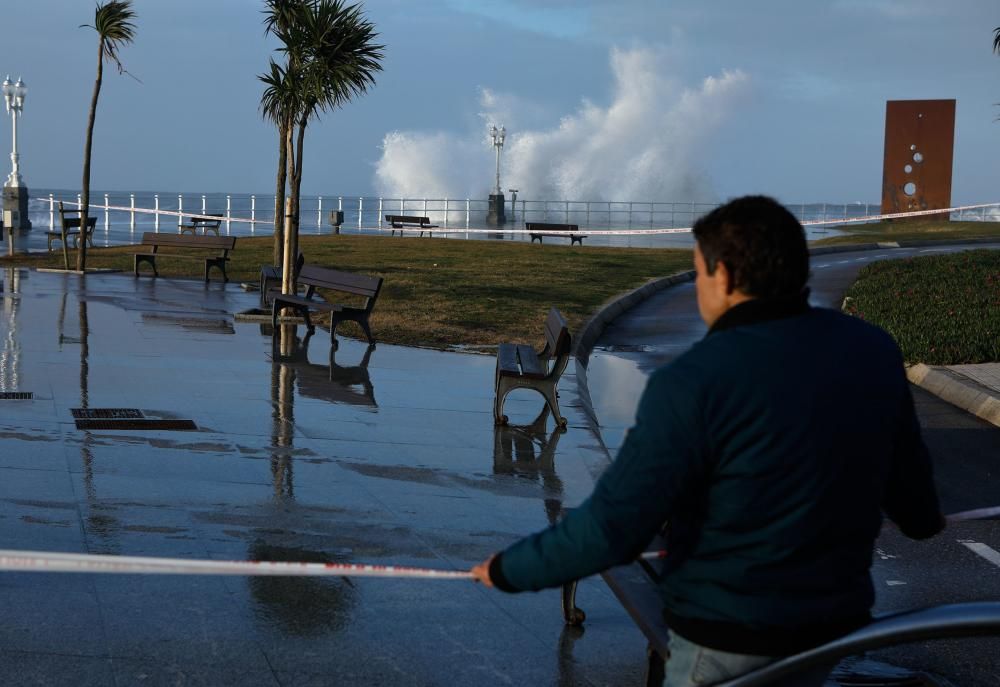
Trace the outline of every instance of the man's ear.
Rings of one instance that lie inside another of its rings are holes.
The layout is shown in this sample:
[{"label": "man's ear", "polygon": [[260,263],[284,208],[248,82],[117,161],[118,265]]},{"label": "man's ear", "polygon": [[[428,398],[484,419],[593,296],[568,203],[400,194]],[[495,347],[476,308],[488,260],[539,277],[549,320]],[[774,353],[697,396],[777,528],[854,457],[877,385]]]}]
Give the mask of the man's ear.
[{"label": "man's ear", "polygon": [[716,269],[717,273],[715,276],[723,282],[725,286],[725,293],[727,296],[732,294],[735,290],[734,280],[733,275],[726,264],[720,260],[716,264]]}]

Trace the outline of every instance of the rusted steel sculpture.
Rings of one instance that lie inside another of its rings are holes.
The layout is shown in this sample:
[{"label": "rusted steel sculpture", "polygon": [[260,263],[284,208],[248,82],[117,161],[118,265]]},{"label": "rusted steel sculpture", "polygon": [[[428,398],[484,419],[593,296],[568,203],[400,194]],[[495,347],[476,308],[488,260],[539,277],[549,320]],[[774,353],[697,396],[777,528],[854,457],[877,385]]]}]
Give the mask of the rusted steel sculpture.
[{"label": "rusted steel sculpture", "polygon": [[[882,199],[881,212],[887,213],[946,208],[950,207],[952,175],[955,111],[956,100],[913,100],[887,101]],[[947,214],[923,216],[923,219],[947,219]]]}]

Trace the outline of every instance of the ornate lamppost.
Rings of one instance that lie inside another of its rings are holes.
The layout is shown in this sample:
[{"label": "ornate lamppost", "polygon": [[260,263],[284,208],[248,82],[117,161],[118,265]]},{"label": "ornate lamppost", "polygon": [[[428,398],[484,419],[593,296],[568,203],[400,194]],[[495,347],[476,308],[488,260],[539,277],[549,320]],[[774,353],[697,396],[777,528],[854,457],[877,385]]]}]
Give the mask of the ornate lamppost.
[{"label": "ornate lamppost", "polygon": [[23,106],[27,89],[23,81],[19,77],[16,83],[11,82],[9,76],[2,82],[2,90],[7,112],[12,116],[13,136],[13,144],[11,156],[12,166],[12,171],[8,177],[3,189],[3,215],[4,225],[12,230],[23,230],[30,229],[31,225],[28,216],[28,203],[29,197],[28,190],[21,177],[19,167],[19,155],[17,147],[17,122],[23,110]]},{"label": "ornate lamppost", "polygon": [[490,133],[492,144],[496,151],[496,182],[494,193],[490,194],[488,210],[486,221],[489,226],[500,226],[505,224],[504,196],[501,189],[500,178],[500,160],[506,132],[503,126],[498,129],[495,125],[490,125]]}]

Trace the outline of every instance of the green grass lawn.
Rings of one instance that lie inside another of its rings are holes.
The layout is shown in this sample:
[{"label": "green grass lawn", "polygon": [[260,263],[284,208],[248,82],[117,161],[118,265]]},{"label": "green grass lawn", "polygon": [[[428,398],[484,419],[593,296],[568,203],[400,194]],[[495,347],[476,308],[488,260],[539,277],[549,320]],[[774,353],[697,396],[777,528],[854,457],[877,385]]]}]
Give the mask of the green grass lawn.
[{"label": "green grass lawn", "polygon": [[990,222],[909,221],[905,222],[896,221],[866,224],[846,225],[838,228],[851,234],[821,239],[813,242],[814,246],[897,241],[930,240],[949,240],[969,238],[995,238],[1000,241],[1000,223]]},{"label": "green grass lawn", "polygon": [[[574,333],[606,301],[651,279],[691,269],[690,250],[575,247],[491,241],[332,235],[300,237],[300,247],[309,263],[385,277],[383,290],[373,312],[371,326],[379,342],[440,347],[459,345],[490,346],[506,340],[540,344],[545,317],[551,305],[560,308]],[[261,265],[272,262],[272,237],[240,238],[228,269],[231,282],[257,282]],[[88,268],[115,268],[124,270],[131,280],[133,246],[91,249],[88,253]],[[164,256],[157,265],[162,276],[200,278],[204,263],[186,260],[170,260]],[[14,264],[31,267],[62,267],[61,252],[0,258],[0,266]],[[343,324],[344,334],[361,336],[353,323]],[[147,266],[142,266],[143,279],[151,279]]]},{"label": "green grass lawn", "polygon": [[885,328],[897,341],[907,362],[941,365],[1000,361],[1000,250],[974,250],[960,253],[875,262],[863,268],[858,279],[846,294],[845,311]]},{"label": "green grass lawn", "polygon": [[[560,308],[574,332],[607,300],[644,282],[691,268],[691,251],[678,249],[636,249],[524,244],[520,242],[481,241],[329,235],[300,237],[301,247],[310,263],[385,277],[385,285],[372,317],[372,327],[378,341],[436,347],[494,345],[501,341],[520,341],[539,344],[545,315],[551,305]],[[843,244],[901,240],[952,239],[989,236],[1000,238],[1000,225],[980,222],[923,222],[918,224],[894,222],[853,226],[854,235],[824,239],[812,245]],[[230,281],[257,283],[260,265],[271,263],[272,239],[267,237],[239,238],[229,267]],[[133,245],[90,250],[87,267],[132,270]],[[876,317],[890,332],[897,319],[907,319],[911,306],[902,299],[888,299],[883,306],[865,305],[866,318]],[[0,265],[61,268],[61,252],[0,257]],[[203,265],[195,261],[162,259],[159,268],[162,276],[200,278]],[[909,348],[907,355],[935,356],[939,360],[940,348],[934,350]],[[361,335],[353,323],[344,323],[344,334]],[[926,282],[944,276],[932,271],[922,277]],[[864,298],[881,302],[881,297],[865,292]],[[895,320],[888,311],[897,304],[899,313]],[[995,351],[975,354],[996,359]],[[142,267],[144,279],[148,279],[148,267]]]}]

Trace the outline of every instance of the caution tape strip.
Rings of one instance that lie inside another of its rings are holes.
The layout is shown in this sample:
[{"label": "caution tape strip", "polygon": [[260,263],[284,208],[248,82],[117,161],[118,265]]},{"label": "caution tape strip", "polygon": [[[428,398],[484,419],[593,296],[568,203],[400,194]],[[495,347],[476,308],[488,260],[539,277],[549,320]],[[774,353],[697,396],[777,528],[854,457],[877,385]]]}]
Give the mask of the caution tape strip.
[{"label": "caution tape strip", "polygon": [[[436,579],[472,579],[472,572],[387,565],[270,561],[225,561],[170,558],[10,550],[0,550],[0,571],[70,573],[255,576],[336,577],[358,577]],[[666,556],[666,551],[653,551],[641,554],[642,559],[660,559]]]}]

